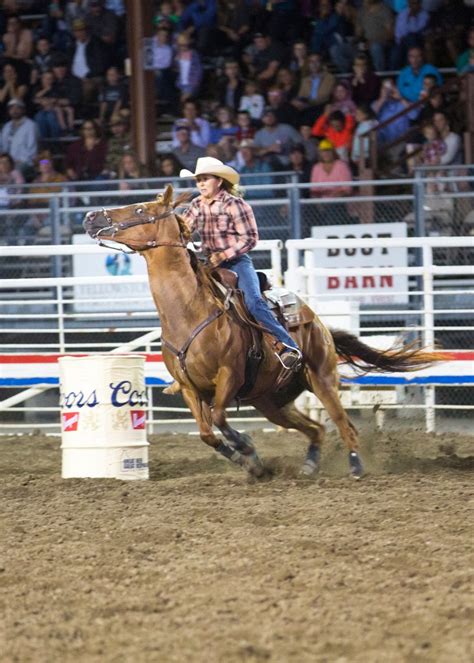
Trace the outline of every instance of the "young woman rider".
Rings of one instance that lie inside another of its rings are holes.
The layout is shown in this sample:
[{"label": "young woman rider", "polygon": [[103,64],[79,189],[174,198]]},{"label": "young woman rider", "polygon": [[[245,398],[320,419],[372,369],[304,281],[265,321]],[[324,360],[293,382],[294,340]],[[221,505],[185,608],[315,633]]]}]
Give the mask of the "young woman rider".
[{"label": "young woman rider", "polygon": [[213,268],[218,266],[230,269],[238,274],[238,287],[243,292],[246,305],[252,316],[277,339],[275,351],[283,366],[289,370],[297,371],[301,367],[302,355],[294,340],[272,314],[260,293],[259,281],[249,253],[258,242],[258,230],[253,211],[249,204],[243,200],[238,188],[240,177],[239,173],[217,159],[210,157],[198,158],[194,173],[186,169],[180,170],[180,177],[195,178],[200,195],[195,198],[182,216],[192,231],[198,231],[201,237],[203,250],[208,256],[209,263]]}]

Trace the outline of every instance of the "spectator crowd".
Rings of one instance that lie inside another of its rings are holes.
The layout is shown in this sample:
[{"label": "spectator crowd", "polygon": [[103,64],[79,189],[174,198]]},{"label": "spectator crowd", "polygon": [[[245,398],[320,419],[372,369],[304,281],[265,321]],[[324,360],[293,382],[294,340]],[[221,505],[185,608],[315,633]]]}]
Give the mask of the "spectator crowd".
[{"label": "spectator crowd", "polygon": [[[192,169],[198,157],[212,155],[241,171],[242,181],[271,186],[274,171],[293,170],[301,181],[314,183],[308,196],[346,196],[352,188],[333,185],[354,179],[369,156],[371,133],[393,172],[409,176],[414,165],[443,166],[463,162],[461,134],[466,130],[465,73],[474,72],[474,40],[473,3],[469,0],[251,0],[164,0],[155,3],[151,59],[157,97],[157,118],[167,117],[172,126],[169,150],[158,155],[155,173],[140,165],[131,145],[128,82],[124,67],[127,56],[125,33],[126,16],[123,0],[84,0],[45,2],[30,0],[4,0],[0,12],[0,206],[14,206],[7,193],[25,182],[33,182],[39,193],[46,183],[94,180],[117,180],[118,188],[131,188],[131,180],[154,175],[176,177],[181,167]],[[439,70],[452,69],[458,85],[450,86]],[[30,229],[40,226],[45,217],[40,214],[30,221]],[[14,228],[5,228],[2,235],[15,242]],[[269,195],[263,187],[254,196]]]}]

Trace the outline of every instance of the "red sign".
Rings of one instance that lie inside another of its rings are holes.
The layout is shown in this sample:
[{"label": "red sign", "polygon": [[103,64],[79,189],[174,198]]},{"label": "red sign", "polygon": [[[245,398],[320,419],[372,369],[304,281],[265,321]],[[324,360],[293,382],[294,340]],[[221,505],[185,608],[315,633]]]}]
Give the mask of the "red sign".
[{"label": "red sign", "polygon": [[78,424],[79,420],[79,412],[70,412],[66,413],[63,413],[62,417],[63,423],[63,430],[68,432],[77,431]]},{"label": "red sign", "polygon": [[146,414],[144,410],[131,410],[132,429],[137,430],[145,429],[146,421]]}]

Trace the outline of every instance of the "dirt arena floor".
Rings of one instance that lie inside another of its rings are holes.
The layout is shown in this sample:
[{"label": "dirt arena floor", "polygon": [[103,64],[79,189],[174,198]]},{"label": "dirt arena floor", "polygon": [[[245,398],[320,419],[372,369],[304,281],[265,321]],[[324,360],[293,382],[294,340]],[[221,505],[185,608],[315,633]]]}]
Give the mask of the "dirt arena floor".
[{"label": "dirt arena floor", "polygon": [[254,663],[267,662],[388,663],[409,662],[472,663],[474,656],[474,596],[473,515],[474,437],[458,435],[428,436],[414,429],[406,433],[364,433],[362,451],[368,475],[359,483],[347,478],[346,454],[334,434],[329,435],[319,477],[309,482],[297,474],[305,448],[299,433],[254,433],[258,448],[274,475],[263,483],[249,483],[242,471],[217,458],[195,437],[169,434],[151,439],[151,481],[61,480],[59,438],[37,436],[3,437],[0,441],[1,502],[2,506],[0,578],[1,595],[0,656],[1,662],[66,662]]}]

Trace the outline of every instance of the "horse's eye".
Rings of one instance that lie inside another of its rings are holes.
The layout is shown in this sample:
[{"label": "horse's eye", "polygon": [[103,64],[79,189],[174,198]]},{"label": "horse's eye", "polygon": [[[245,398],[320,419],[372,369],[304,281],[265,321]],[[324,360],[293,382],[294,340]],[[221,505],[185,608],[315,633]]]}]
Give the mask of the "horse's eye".
[{"label": "horse's eye", "polygon": [[143,208],[137,208],[136,211],[137,214],[143,214],[144,211]]}]

